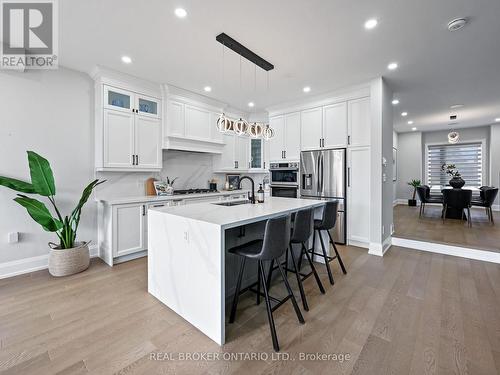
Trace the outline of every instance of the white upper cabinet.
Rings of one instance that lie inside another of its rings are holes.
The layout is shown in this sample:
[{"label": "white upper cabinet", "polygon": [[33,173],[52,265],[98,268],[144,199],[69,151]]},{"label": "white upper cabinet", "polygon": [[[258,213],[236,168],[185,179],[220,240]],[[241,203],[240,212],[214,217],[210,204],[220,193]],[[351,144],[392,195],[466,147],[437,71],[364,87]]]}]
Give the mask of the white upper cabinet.
[{"label": "white upper cabinet", "polygon": [[256,139],[250,138],[249,141],[249,169],[261,169],[265,168],[264,153],[264,143],[263,139]]},{"label": "white upper cabinet", "polygon": [[135,155],[134,150],[134,121],[135,115],[131,112],[125,112],[118,110],[112,110],[105,108],[103,114],[103,133],[104,145],[96,145],[96,147],[103,147],[103,159],[104,167],[111,168],[130,168],[134,162]]},{"label": "white upper cabinet", "polygon": [[161,100],[148,95],[144,95],[133,90],[97,83],[96,88],[96,169],[104,171],[156,171],[162,168],[161,145],[162,138],[161,133]]},{"label": "white upper cabinet", "polygon": [[364,146],[370,146],[370,129],[371,125],[370,98],[368,97],[348,101],[348,144],[353,147]]},{"label": "white upper cabinet", "polygon": [[182,137],[185,135],[184,116],[184,105],[178,102],[170,100],[168,101],[167,116],[167,121],[168,125],[166,135],[171,136],[177,136]]},{"label": "white upper cabinet", "polygon": [[270,126],[274,129],[275,133],[275,137],[269,140],[269,161],[276,161],[284,159],[284,147],[285,149],[284,140],[285,124],[285,120],[284,116],[278,116],[276,117],[270,118]]},{"label": "white upper cabinet", "polygon": [[135,144],[136,164],[137,168],[143,168],[147,169],[154,168],[161,168],[162,164],[162,154],[161,143],[157,141],[161,138],[161,123],[159,119],[139,115],[136,117],[135,124]]},{"label": "white upper cabinet", "polygon": [[307,110],[301,112],[301,140],[302,150],[313,150],[318,149],[322,147],[323,129],[323,111],[321,107]]},{"label": "white upper cabinet", "polygon": [[207,110],[189,105],[185,105],[185,136],[189,138],[195,139],[206,140],[210,140],[211,135],[210,128],[210,112]]},{"label": "white upper cabinet", "polygon": [[246,137],[241,137],[231,133],[223,134],[223,140],[225,144],[223,147],[221,155],[216,169],[229,171],[232,170],[245,170],[249,168],[249,145],[250,139]]},{"label": "white upper cabinet", "polygon": [[301,120],[301,116],[300,112],[295,112],[297,113],[292,113],[285,116],[285,131],[284,133],[285,139],[284,143],[285,159],[290,160],[300,160],[300,143],[301,141],[300,136]]},{"label": "white upper cabinet", "polygon": [[249,169],[249,146],[250,138],[243,136],[235,136],[235,151],[236,169]]},{"label": "white upper cabinet", "polygon": [[191,99],[178,96],[173,96],[168,100],[167,109],[167,120],[165,123],[165,137],[163,147],[167,149],[172,149],[220,154],[223,152],[222,148],[224,144],[223,136],[216,128],[221,109],[200,102],[196,102]]},{"label": "white upper cabinet", "polygon": [[225,170],[236,169],[235,146],[236,139],[234,134],[223,134],[222,137],[224,144],[225,144],[222,149],[222,152],[218,166],[218,169]]},{"label": "white upper cabinet", "polygon": [[326,148],[346,147],[347,143],[348,134],[347,115],[347,104],[344,102],[323,107],[323,125],[322,146]]}]

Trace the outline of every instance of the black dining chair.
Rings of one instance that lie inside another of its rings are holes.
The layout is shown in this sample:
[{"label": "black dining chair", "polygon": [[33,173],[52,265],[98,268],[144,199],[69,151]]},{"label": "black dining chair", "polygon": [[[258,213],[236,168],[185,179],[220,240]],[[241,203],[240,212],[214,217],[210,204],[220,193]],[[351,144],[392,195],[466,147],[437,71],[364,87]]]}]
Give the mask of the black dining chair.
[{"label": "black dining chair", "polygon": [[490,187],[480,187],[480,197],[476,200],[472,200],[471,205],[474,206],[485,207],[488,218],[491,223],[494,223],[494,220],[492,208],[494,202],[498,194],[498,188]]},{"label": "black dining chair", "polygon": [[[268,320],[272,338],[273,346],[276,352],[280,350],[273,317],[273,312],[290,298],[300,324],[304,324],[304,319],[299,308],[282,266],[281,259],[288,247],[290,241],[291,215],[287,215],[269,219],[266,223],[264,238],[255,240],[232,248],[228,250],[231,253],[241,256],[242,258],[230,315],[229,323],[234,323],[236,315],[238,301],[240,294],[253,289],[247,288],[241,291],[241,286],[245,265],[247,259],[256,260],[258,264],[258,288],[257,292],[260,296],[260,284],[262,281],[266,305]],[[280,300],[269,295],[269,291],[267,286],[264,268],[264,261],[274,261],[277,265],[288,293],[286,297]],[[271,300],[277,304],[273,307],[271,304]]]},{"label": "black dining chair", "polygon": [[421,216],[425,214],[425,205],[428,203],[437,203],[442,204],[443,202],[443,197],[441,196],[430,195],[430,187],[426,185],[422,185],[422,186],[417,187],[417,192],[419,199],[421,203],[420,206],[420,210],[419,217],[423,217]]},{"label": "black dining chair", "polygon": [[448,208],[453,208],[461,211],[461,218],[463,218],[464,210],[467,210],[467,219],[469,227],[473,226],[472,225],[470,211],[472,199],[472,191],[465,189],[443,189],[443,223],[445,222]]}]

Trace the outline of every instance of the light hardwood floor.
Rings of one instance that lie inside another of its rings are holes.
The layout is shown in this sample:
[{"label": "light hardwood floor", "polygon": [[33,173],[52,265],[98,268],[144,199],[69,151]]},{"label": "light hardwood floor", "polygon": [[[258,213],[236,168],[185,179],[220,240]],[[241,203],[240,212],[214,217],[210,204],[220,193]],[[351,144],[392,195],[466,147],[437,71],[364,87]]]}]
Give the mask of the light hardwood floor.
[{"label": "light hardwood floor", "polygon": [[471,208],[472,223],[472,227],[469,228],[466,221],[448,219],[443,223],[441,216],[441,206],[426,206],[424,215],[420,218],[419,215],[419,207],[410,207],[406,205],[398,205],[394,207],[394,227],[395,231],[394,236],[403,238],[468,247],[496,252],[500,252],[500,216],[499,212],[493,212],[495,223],[491,224],[488,220],[484,208]]},{"label": "light hardwood floor", "polygon": [[[146,259],[139,259],[110,268],[95,259],[87,272],[61,279],[51,278],[45,270],[0,281],[0,374],[7,374],[254,374],[490,374],[498,373],[500,369],[500,265],[394,247],[382,258],[368,255],[364,248],[340,248],[348,270],[348,275],[342,275],[337,264],[332,262],[336,284],[329,286],[323,266],[318,265],[327,293],[321,296],[312,277],[306,281],[305,288],[309,298],[310,312],[303,312],[307,324],[299,325],[289,302],[275,312],[278,335],[283,352],[297,357],[299,352],[348,353],[351,358],[343,363],[332,361],[268,360],[240,361],[155,361],[150,359],[150,353],[165,352],[260,352],[273,353],[264,305],[256,306],[252,294],[242,296],[235,324],[228,326],[228,343],[221,348],[148,294],[146,290]],[[271,294],[279,295],[281,286],[275,284]]]}]

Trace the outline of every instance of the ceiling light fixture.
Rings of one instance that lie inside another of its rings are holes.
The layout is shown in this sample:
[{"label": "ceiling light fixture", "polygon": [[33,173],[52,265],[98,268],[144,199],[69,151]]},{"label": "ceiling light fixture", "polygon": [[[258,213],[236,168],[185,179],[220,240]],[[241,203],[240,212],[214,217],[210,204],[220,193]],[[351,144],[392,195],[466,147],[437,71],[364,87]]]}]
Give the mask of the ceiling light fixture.
[{"label": "ceiling light fixture", "polygon": [[255,104],[253,103],[255,102],[249,102],[248,105],[249,107],[253,108]]},{"label": "ceiling light fixture", "polygon": [[211,92],[212,90],[213,89],[209,86],[205,86],[204,89],[205,92]]},{"label": "ceiling light fixture", "polygon": [[311,90],[312,89],[308,86],[307,86],[303,88],[303,92],[305,93],[309,93]]},{"label": "ceiling light fixture", "polygon": [[465,18],[458,18],[449,22],[447,26],[448,30],[452,32],[455,31],[462,29],[468,22],[469,21]]},{"label": "ceiling light fixture", "polygon": [[409,114],[406,112],[402,112],[401,115],[403,117],[405,117]]},{"label": "ceiling light fixture", "polygon": [[387,68],[390,70],[396,70],[398,68],[398,64],[395,62],[391,62],[393,63],[388,64]]},{"label": "ceiling light fixture", "polygon": [[393,99],[395,100],[392,100],[392,104],[395,105],[397,105],[401,102],[397,99]]},{"label": "ceiling light fixture", "polygon": [[455,144],[459,142],[460,138],[459,132],[453,131],[448,134],[448,142],[451,144]]},{"label": "ceiling light fixture", "polygon": [[378,22],[377,19],[370,19],[366,21],[364,25],[365,29],[369,30],[373,29],[377,26]]},{"label": "ceiling light fixture", "polygon": [[126,64],[130,64],[132,61],[132,59],[128,56],[122,56],[121,59],[122,62]]},{"label": "ceiling light fixture", "polygon": [[417,129],[418,128],[414,127],[413,126],[412,131],[416,131]]},{"label": "ceiling light fixture", "polygon": [[411,119],[409,122],[408,120],[408,125],[412,125],[414,123]]},{"label": "ceiling light fixture", "polygon": [[452,105],[448,108],[453,109],[457,109],[462,108],[465,106],[462,104],[454,104],[456,105]]},{"label": "ceiling light fixture", "polygon": [[187,15],[187,11],[185,9],[181,8],[176,8],[175,11],[175,15],[179,18],[185,18]]},{"label": "ceiling light fixture", "polygon": [[500,116],[499,118],[495,118],[495,122],[500,122]]}]

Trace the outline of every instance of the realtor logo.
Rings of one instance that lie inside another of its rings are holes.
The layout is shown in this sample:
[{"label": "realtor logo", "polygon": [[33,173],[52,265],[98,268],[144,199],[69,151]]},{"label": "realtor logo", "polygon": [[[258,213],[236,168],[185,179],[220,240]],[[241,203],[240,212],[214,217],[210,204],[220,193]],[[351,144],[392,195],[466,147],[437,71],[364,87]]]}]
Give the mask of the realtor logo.
[{"label": "realtor logo", "polygon": [[2,25],[0,67],[6,69],[22,70],[27,69],[57,69],[58,51],[58,9],[56,0],[32,0],[28,2],[17,0],[0,0]]}]

